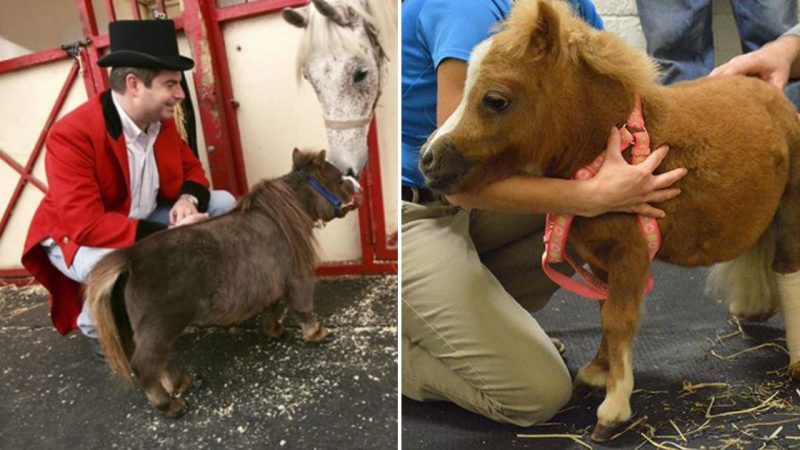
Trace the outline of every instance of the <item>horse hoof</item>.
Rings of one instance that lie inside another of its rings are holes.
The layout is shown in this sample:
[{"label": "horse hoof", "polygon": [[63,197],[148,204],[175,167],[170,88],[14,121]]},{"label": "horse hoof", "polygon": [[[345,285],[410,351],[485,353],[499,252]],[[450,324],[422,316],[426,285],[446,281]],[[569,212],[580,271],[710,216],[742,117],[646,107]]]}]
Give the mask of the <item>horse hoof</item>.
[{"label": "horse hoof", "polygon": [[194,390],[198,390],[203,388],[205,384],[205,380],[203,376],[199,374],[195,374],[194,377],[192,384],[192,387]]},{"label": "horse hoof", "polygon": [[165,415],[173,419],[179,419],[188,413],[191,408],[189,403],[185,400],[177,399],[171,403],[170,408],[164,412]]},{"label": "horse hoof", "polygon": [[276,322],[273,326],[271,330],[265,331],[266,336],[271,339],[278,339],[284,334],[285,328],[282,322]]},{"label": "horse hoof", "polygon": [[739,319],[744,321],[756,323],[760,322],[764,322],[768,320],[776,314],[776,311],[768,311],[759,314],[745,315],[734,315]]},{"label": "horse hoof", "polygon": [[316,331],[312,335],[304,338],[306,341],[312,343],[319,343],[323,341],[331,334],[331,330],[325,327],[320,325]]},{"label": "horse hoof", "polygon": [[792,380],[796,382],[800,381],[800,361],[791,364],[790,365],[788,369],[788,374]]},{"label": "horse hoof", "polygon": [[595,427],[592,433],[591,438],[593,442],[599,443],[606,442],[612,439],[618,430],[620,425],[604,425],[598,422]]}]

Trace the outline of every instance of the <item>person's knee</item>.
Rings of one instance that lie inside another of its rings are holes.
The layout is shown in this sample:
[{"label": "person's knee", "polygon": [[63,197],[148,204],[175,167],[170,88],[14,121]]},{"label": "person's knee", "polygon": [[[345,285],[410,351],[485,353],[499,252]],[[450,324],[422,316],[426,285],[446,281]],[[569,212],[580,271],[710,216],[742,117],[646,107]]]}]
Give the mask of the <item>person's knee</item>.
[{"label": "person's knee", "polygon": [[233,209],[236,203],[235,197],[229,192],[225,190],[211,190],[210,195],[208,213],[212,218],[226,213]]},{"label": "person's knee", "polygon": [[492,396],[496,408],[495,412],[500,420],[519,426],[527,427],[539,423],[548,421],[565,406],[572,396],[572,384],[568,372],[545,379],[531,377],[530,381],[523,386],[504,395],[499,395]]}]

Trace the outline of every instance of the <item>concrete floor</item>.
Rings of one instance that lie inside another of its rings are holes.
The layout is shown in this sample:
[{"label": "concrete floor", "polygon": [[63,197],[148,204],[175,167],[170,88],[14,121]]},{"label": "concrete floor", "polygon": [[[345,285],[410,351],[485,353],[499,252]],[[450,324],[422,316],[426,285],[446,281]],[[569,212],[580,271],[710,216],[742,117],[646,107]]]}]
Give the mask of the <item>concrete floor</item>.
[{"label": "concrete floor", "polygon": [[270,341],[259,334],[256,320],[231,328],[190,329],[177,343],[174,356],[179,365],[204,377],[204,387],[190,391],[185,397],[191,404],[192,410],[179,420],[168,419],[151,410],[140,388],[126,389],[113,378],[105,365],[92,359],[86,340],[76,333],[61,338],[50,325],[46,296],[40,288],[0,288],[0,445],[0,449],[99,448],[151,449],[156,448],[288,448],[395,448],[397,443],[397,371],[396,322],[397,276],[321,279],[316,294],[317,313],[333,333],[321,346],[303,343],[298,328],[292,326],[279,341]]}]

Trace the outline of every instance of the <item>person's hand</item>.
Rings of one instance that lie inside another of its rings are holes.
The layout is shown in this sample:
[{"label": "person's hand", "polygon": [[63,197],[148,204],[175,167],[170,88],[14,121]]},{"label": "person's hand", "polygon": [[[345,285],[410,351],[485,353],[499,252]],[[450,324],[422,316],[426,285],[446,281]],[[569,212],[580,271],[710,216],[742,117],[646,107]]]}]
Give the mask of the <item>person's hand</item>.
[{"label": "person's hand", "polygon": [[800,53],[800,38],[793,36],[786,36],[767,44],[755,51],[735,57],[728,62],[718,67],[711,72],[710,76],[729,75],[750,75],[759,77],[782,91],[787,84],[792,70],[793,64]]},{"label": "person's hand", "polygon": [[177,227],[185,225],[189,225],[207,220],[209,216],[207,213],[195,213],[184,216],[179,220],[169,227]]},{"label": "person's hand", "polygon": [[688,172],[683,168],[676,169],[657,175],[652,173],[661,163],[668,153],[668,147],[663,146],[655,150],[639,165],[629,165],[619,150],[620,142],[619,131],[614,127],[611,132],[606,149],[604,161],[596,176],[588,180],[593,197],[592,206],[586,215],[590,217],[613,211],[635,213],[657,218],[665,217],[664,211],[649,205],[671,199],[680,194],[680,189],[670,187]]},{"label": "person's hand", "polygon": [[186,217],[191,215],[198,214],[198,210],[194,203],[185,197],[180,197],[175,203],[170,211],[169,216],[170,225],[172,226],[176,225]]}]

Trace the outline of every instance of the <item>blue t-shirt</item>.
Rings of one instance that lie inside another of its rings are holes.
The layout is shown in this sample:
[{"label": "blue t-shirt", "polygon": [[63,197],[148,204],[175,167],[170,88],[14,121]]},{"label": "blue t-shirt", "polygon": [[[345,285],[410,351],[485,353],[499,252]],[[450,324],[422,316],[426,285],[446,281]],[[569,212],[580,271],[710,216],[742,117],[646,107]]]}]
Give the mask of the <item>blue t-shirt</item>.
[{"label": "blue t-shirt", "polygon": [[[424,179],[418,168],[419,150],[429,136],[436,128],[437,68],[444,59],[451,58],[467,61],[473,47],[490,36],[497,22],[506,18],[513,4],[512,0],[405,0],[402,5],[402,81],[402,122],[401,139],[402,169],[401,178],[403,184],[424,187]],[[583,19],[596,28],[603,29],[602,21],[590,0],[569,0],[573,7]]]}]

